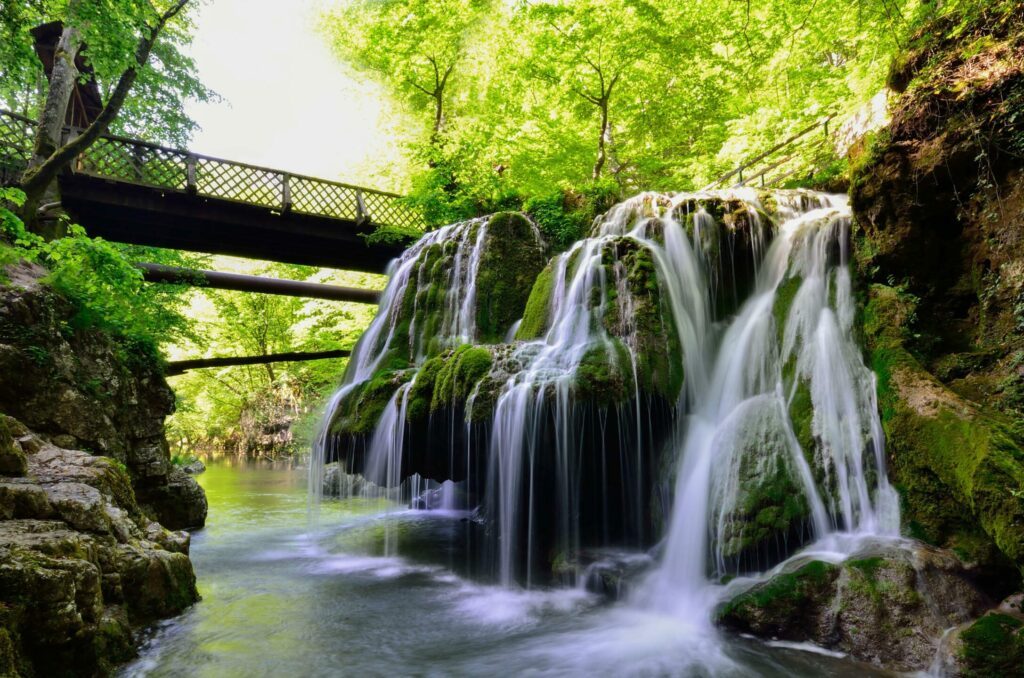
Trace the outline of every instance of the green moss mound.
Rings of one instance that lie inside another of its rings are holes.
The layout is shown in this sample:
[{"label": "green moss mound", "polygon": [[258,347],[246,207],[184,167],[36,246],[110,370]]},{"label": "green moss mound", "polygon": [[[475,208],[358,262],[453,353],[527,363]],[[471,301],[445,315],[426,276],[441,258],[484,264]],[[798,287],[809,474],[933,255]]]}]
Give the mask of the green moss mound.
[{"label": "green moss mound", "polygon": [[809,627],[813,624],[807,614],[817,607],[821,599],[830,597],[840,570],[838,566],[820,561],[811,561],[793,572],[778,575],[729,601],[717,611],[716,619],[719,623],[738,630],[788,638],[790,629],[799,628],[804,619]]},{"label": "green moss mound", "polygon": [[537,277],[531,289],[525,308],[523,318],[515,338],[519,340],[533,340],[543,337],[548,327],[551,305],[551,297],[554,284],[555,268],[558,261],[556,257],[550,261]]},{"label": "green moss mound", "polygon": [[979,619],[960,635],[962,644],[958,654],[964,668],[963,675],[969,678],[1000,678],[1007,676],[1019,675],[1024,665],[1024,622],[1014,617],[1002,614],[989,614]]},{"label": "green moss mound", "polygon": [[490,344],[502,342],[511,327],[523,314],[539,273],[545,268],[545,258],[543,248],[536,236],[536,229],[526,217],[518,213],[506,212],[494,215],[486,225],[487,234],[476,280],[476,293],[477,307],[476,318],[478,338],[481,343]]}]

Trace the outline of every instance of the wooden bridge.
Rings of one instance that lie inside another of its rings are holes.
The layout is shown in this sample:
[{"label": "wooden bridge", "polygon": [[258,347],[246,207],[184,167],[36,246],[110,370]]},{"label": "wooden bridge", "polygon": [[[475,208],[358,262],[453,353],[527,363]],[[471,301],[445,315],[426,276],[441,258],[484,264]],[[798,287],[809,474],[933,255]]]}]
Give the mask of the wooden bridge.
[{"label": "wooden bridge", "polygon": [[[389,261],[400,254],[407,243],[368,244],[366,237],[381,225],[413,234],[424,229],[421,217],[396,194],[225,160],[108,134],[89,147],[59,179],[61,207],[91,234],[111,241],[374,273],[384,272]],[[0,180],[8,184],[20,176],[30,156],[36,121],[0,109]],[[68,126],[63,133],[72,136],[80,131]]]}]

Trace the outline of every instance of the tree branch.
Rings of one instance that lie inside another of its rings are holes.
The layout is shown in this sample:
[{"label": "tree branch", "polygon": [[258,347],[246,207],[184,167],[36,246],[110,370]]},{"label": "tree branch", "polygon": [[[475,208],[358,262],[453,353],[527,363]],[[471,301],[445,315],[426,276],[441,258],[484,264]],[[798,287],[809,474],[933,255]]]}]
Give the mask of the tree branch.
[{"label": "tree branch", "polygon": [[179,0],[161,15],[154,26],[147,26],[137,45],[133,64],[122,73],[107,103],[94,121],[80,135],[52,153],[41,165],[27,172],[22,182],[22,188],[28,195],[37,195],[46,189],[62,169],[106,132],[110,125],[117,116],[138,76],[139,70],[146,65],[156,41],[167,22],[174,18],[191,0]]}]

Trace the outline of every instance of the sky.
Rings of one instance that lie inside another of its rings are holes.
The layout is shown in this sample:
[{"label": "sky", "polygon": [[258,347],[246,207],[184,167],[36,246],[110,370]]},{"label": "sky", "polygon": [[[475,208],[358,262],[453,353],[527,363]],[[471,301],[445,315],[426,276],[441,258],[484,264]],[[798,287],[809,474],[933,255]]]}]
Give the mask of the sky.
[{"label": "sky", "polygon": [[190,48],[201,80],[224,99],[209,103],[188,102],[186,111],[201,127],[189,147],[196,152],[292,172],[392,190],[402,188],[395,179],[384,175],[402,159],[397,116],[390,110],[378,85],[353,74],[334,56],[317,26],[321,8],[332,3],[327,0],[207,0],[199,9],[196,32]]}]

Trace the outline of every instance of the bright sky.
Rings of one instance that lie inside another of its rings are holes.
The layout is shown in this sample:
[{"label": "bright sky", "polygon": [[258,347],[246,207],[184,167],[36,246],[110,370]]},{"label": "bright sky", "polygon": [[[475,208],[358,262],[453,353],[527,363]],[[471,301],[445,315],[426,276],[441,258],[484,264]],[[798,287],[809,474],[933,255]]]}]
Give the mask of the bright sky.
[{"label": "bright sky", "polygon": [[200,79],[224,99],[219,103],[202,104],[190,102],[185,109],[202,127],[190,145],[196,152],[294,172],[384,188],[400,188],[379,174],[401,158],[395,117],[383,108],[385,100],[376,84],[354,76],[333,54],[317,28],[319,10],[328,0],[209,0],[200,7],[191,53],[197,64]]}]

